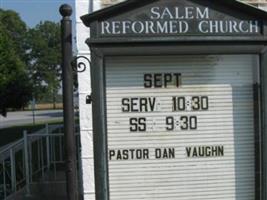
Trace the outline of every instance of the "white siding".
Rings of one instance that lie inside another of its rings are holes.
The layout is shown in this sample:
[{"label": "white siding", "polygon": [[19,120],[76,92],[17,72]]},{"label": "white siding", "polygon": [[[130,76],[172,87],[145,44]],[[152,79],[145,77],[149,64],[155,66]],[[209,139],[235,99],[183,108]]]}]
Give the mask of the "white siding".
[{"label": "white siding", "polygon": [[[86,66],[86,71],[82,73],[78,73],[79,91],[79,103],[80,119],[81,141],[81,160],[82,168],[81,172],[84,197],[85,200],[95,200],[94,174],[93,149],[93,143],[92,120],[92,110],[91,105],[86,104],[85,101],[87,95],[91,94],[90,66],[84,59]],[[90,37],[90,32],[89,28],[85,26],[82,22],[80,18],[81,16],[89,13],[90,9],[90,5],[89,0],[75,0],[75,24],[74,28],[75,32],[75,44],[74,51],[77,56],[81,55],[90,58],[90,53],[88,45],[85,42],[88,37]],[[100,9],[104,5],[102,0],[93,0],[93,10],[95,11]],[[116,3],[115,1],[110,3]]]},{"label": "white siding", "polygon": [[[92,110],[91,105],[86,104],[85,100],[87,95],[91,94],[90,64],[84,60],[78,60],[83,61],[86,65],[86,71],[82,73],[78,73],[79,91],[79,111],[80,117],[81,151],[81,163],[82,167],[81,171],[83,192],[84,200],[95,200],[94,173],[93,150],[93,143],[92,120]],[[88,45],[85,42],[89,35],[90,30],[82,22],[80,18],[81,16],[89,13],[89,0],[75,0],[75,9],[76,13],[75,22],[75,36],[76,34],[75,43],[75,54],[78,56],[82,55],[88,57],[90,60],[90,53]],[[94,10],[100,9],[100,1],[94,0]]]},{"label": "white siding", "polygon": [[[249,55],[214,55],[212,56],[186,56],[164,57],[143,57],[113,58],[107,59],[106,76],[108,144],[108,150],[149,149],[149,159],[124,159],[112,157],[109,161],[110,200],[154,200],[159,199],[178,200],[198,200],[202,199],[221,200],[255,200],[254,136],[253,103],[253,73],[257,67],[257,56]],[[180,87],[154,88],[144,88],[144,73],[182,73],[182,83]],[[132,98],[135,97],[156,97],[156,110],[152,112],[122,112],[122,98]],[[187,157],[186,148],[199,146],[224,146],[224,155],[215,157]],[[146,117],[147,128],[145,132],[131,132],[129,128],[129,121],[130,117]],[[209,110],[191,111],[191,105],[192,96],[208,96],[209,102]],[[197,116],[197,130],[181,130],[179,116]],[[188,105],[185,111],[172,112],[172,96],[185,96]],[[155,159],[155,148],[175,148],[175,158],[169,159]],[[165,116],[174,116],[177,122],[173,131],[166,131]]]}]

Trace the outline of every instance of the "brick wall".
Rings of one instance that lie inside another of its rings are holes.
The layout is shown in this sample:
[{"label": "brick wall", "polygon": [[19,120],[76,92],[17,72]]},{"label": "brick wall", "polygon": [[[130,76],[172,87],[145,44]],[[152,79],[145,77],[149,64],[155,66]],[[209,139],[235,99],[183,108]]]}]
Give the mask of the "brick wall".
[{"label": "brick wall", "polygon": [[101,0],[102,7],[106,7],[112,5],[113,5],[120,2],[124,1],[126,0]]},{"label": "brick wall", "polygon": [[267,5],[267,0],[240,0],[243,2],[251,4],[255,6],[259,6],[260,7],[262,5]]},{"label": "brick wall", "polygon": [[254,4],[254,3],[258,4],[256,3],[265,3],[266,5],[267,1],[267,0],[241,0],[245,2]]},{"label": "brick wall", "polygon": [[261,9],[267,11],[267,0],[242,0],[243,2],[248,3]]}]

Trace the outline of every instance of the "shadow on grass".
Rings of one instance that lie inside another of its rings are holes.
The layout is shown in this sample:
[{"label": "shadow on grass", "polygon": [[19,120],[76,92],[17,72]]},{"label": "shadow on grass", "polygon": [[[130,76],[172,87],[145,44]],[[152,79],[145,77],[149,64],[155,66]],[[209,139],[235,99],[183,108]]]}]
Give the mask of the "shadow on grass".
[{"label": "shadow on grass", "polygon": [[[42,122],[44,123],[39,123],[34,125],[32,124],[23,125],[0,129],[0,147],[13,142],[23,137],[23,131],[26,130],[28,134],[34,133],[39,130],[44,129],[47,122]],[[59,121],[51,122],[49,122],[49,125],[63,124],[62,120]]]}]

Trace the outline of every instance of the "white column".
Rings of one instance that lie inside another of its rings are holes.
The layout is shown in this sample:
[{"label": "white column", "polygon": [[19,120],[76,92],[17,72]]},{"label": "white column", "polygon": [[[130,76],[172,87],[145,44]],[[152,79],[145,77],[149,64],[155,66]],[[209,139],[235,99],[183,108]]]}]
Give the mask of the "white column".
[{"label": "white column", "polygon": [[[86,104],[86,96],[91,94],[90,66],[86,60],[77,60],[82,61],[86,64],[86,69],[83,73],[78,73],[78,78],[79,86],[78,90],[79,94],[79,107],[80,123],[81,145],[81,161],[80,159],[81,167],[81,174],[80,174],[82,181],[82,189],[84,197],[84,200],[95,200],[94,175],[93,152],[92,127],[92,109],[90,104]],[[89,28],[84,25],[80,19],[81,16],[89,13],[90,9],[90,0],[76,0],[75,4],[76,8],[76,20],[75,18],[76,26],[75,34],[76,36],[76,42],[75,51],[77,56],[86,56],[91,61],[89,48],[85,41],[89,36]],[[94,0],[93,7],[97,7],[97,1]]]}]

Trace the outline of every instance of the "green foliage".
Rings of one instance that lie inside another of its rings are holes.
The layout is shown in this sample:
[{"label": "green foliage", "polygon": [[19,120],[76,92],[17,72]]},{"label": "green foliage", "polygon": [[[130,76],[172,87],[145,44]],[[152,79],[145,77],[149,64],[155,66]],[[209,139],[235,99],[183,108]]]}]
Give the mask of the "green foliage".
[{"label": "green foliage", "polygon": [[56,102],[57,92],[60,87],[61,73],[60,60],[61,62],[61,51],[60,24],[48,21],[41,22],[35,27],[31,29],[28,29],[17,13],[13,11],[0,9],[0,100],[0,114],[5,115],[7,108],[23,108],[34,96],[37,101],[49,98],[53,99],[54,104]]},{"label": "green foliage", "polygon": [[17,54],[21,58],[22,58],[24,62],[26,58],[25,46],[27,29],[26,24],[22,21],[17,13],[11,10],[7,10],[5,11],[0,9],[0,23],[8,36],[12,41]]},{"label": "green foliage", "polygon": [[35,27],[31,29],[27,29],[26,24],[22,21],[17,13],[13,11],[0,9],[0,100],[0,114],[5,115],[7,108],[20,108],[26,106],[33,95],[37,101],[50,97],[55,103],[56,101],[57,93],[60,86],[61,73],[60,62],[61,58],[60,41],[60,25],[49,21],[41,22]]},{"label": "green foliage", "polygon": [[54,102],[58,90],[60,86],[61,74],[60,62],[61,60],[61,53],[60,30],[60,24],[48,21],[39,23],[34,29],[29,30],[28,35],[28,43],[31,50],[29,55],[31,62],[29,66],[30,70],[31,76],[34,82],[35,94],[34,94],[36,99],[41,99],[46,97],[44,96],[53,96]]},{"label": "green foliage", "polygon": [[32,89],[30,80],[27,74],[25,58],[26,58],[25,50],[23,49],[21,41],[24,36],[26,28],[25,24],[21,21],[19,17],[15,12],[11,11],[5,11],[0,9],[0,100],[0,114],[5,116],[7,108],[21,108],[25,106],[31,98]]}]

